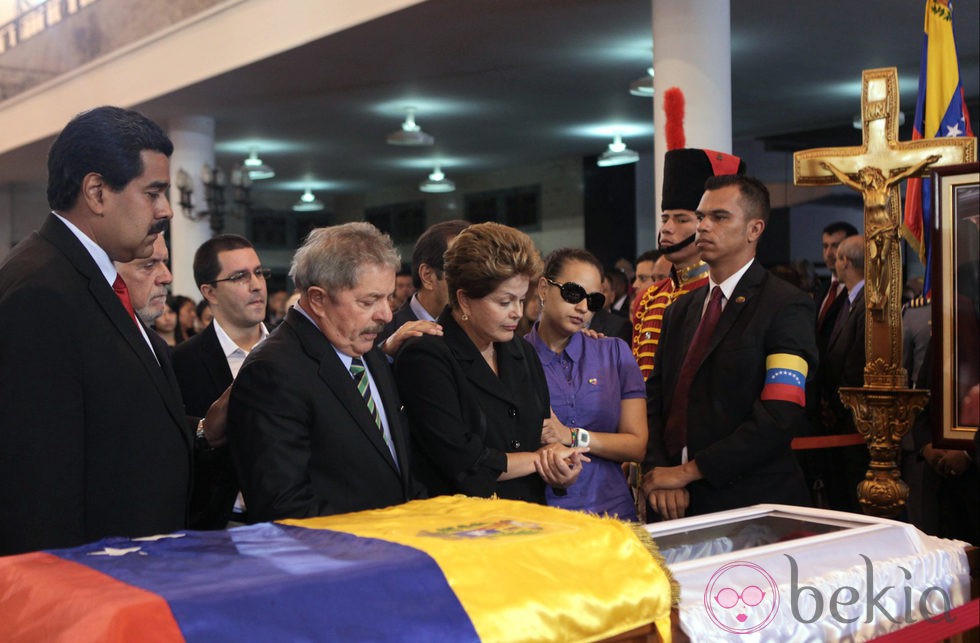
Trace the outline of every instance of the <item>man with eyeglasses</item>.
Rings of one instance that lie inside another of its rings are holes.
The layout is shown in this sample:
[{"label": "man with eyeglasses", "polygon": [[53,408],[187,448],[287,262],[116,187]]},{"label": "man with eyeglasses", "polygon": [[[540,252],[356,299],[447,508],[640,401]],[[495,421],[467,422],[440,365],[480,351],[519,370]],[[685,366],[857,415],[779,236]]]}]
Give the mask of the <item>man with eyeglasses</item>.
[{"label": "man with eyeglasses", "polygon": [[[202,295],[208,302],[214,317],[212,323],[201,332],[176,347],[174,351],[174,367],[188,414],[204,417],[210,407],[228,389],[251,350],[269,334],[264,324],[267,293],[267,278],[271,276],[271,270],[264,268],[252,244],[242,236],[224,233],[208,240],[196,250],[193,265],[194,277]],[[227,448],[223,446],[214,450],[205,466],[208,474],[198,473],[191,502],[190,527],[200,529],[222,529],[232,517],[237,522],[244,522],[244,506],[238,493],[239,487]]]}]

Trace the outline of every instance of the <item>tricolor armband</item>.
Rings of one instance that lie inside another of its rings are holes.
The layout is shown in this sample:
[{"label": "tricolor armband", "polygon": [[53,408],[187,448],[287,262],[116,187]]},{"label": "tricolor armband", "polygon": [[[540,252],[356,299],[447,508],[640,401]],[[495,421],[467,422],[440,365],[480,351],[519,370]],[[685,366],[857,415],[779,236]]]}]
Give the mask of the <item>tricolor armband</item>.
[{"label": "tricolor armband", "polygon": [[808,369],[807,361],[796,355],[783,353],[767,355],[765,384],[761,394],[761,400],[774,400],[790,402],[805,407],[805,386]]}]

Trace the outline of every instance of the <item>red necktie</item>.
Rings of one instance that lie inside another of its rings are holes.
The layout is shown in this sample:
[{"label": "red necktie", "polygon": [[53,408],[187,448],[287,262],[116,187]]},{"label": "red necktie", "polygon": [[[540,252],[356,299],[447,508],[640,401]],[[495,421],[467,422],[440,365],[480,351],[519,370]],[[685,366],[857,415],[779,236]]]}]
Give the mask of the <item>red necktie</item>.
[{"label": "red necktie", "polygon": [[138,326],[139,324],[134,309],[131,302],[127,286],[121,276],[118,273],[112,286],[116,295],[129,315]]},{"label": "red necktie", "polygon": [[691,384],[710,343],[712,335],[722,312],[722,292],[719,286],[714,286],[711,292],[709,303],[700,321],[686,355],[679,374],[665,428],[664,439],[668,455],[673,457],[680,453],[686,444],[686,438],[688,399]]},{"label": "red necktie", "polygon": [[839,285],[840,282],[836,280],[832,280],[827,295],[819,312],[817,323],[818,328],[822,325],[827,314],[830,308],[838,295]]}]

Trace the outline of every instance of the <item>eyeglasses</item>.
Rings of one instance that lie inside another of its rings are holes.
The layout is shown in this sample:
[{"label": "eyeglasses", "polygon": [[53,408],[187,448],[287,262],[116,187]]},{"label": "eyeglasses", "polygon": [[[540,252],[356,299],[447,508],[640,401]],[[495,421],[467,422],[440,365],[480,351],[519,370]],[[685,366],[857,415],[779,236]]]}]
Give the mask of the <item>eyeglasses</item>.
[{"label": "eyeglasses", "polygon": [[726,609],[730,609],[736,605],[740,598],[746,606],[753,607],[759,605],[765,596],[765,592],[758,587],[753,585],[745,588],[740,594],[731,588],[724,588],[714,597],[717,603],[722,607]]},{"label": "eyeglasses", "polygon": [[559,288],[562,299],[568,303],[573,304],[577,304],[585,298],[588,310],[592,312],[597,312],[602,308],[605,302],[605,297],[602,293],[596,292],[588,294],[582,286],[572,282],[561,284],[549,278],[546,278],[547,282],[552,285]]},{"label": "eyeglasses", "polygon": [[259,267],[252,271],[244,270],[238,271],[225,278],[214,280],[210,282],[213,286],[220,282],[229,282],[236,284],[250,283],[250,277],[253,273],[258,279],[265,280],[271,277],[272,273],[271,269]]}]

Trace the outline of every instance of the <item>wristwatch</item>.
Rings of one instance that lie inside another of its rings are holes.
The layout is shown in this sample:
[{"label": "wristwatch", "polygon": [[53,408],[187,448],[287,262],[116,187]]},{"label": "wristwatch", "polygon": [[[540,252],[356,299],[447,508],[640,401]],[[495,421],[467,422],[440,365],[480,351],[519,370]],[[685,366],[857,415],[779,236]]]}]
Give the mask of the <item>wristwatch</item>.
[{"label": "wristwatch", "polygon": [[585,429],[576,427],[571,429],[572,435],[572,444],[569,446],[576,447],[588,447],[591,439],[589,431]]}]

